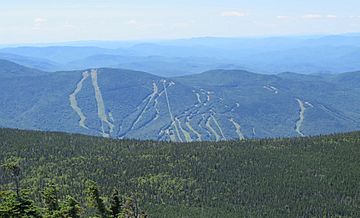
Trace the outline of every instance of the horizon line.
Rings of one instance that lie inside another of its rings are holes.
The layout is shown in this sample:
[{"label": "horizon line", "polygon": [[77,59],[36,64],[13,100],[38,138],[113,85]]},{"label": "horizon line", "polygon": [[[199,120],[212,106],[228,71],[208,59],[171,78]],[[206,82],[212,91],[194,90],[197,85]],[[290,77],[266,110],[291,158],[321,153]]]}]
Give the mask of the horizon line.
[{"label": "horizon line", "polygon": [[[204,39],[255,39],[278,38],[295,38],[300,37],[311,38],[331,36],[360,36],[360,32],[344,32],[342,33],[324,33],[294,34],[264,35],[242,36],[197,36],[189,37],[167,38],[146,38],[140,39],[142,38],[122,39],[91,39],[69,40],[59,41],[37,42],[28,42],[6,43],[0,43],[1,48],[7,47],[28,46],[54,46],[63,44],[82,43],[114,43],[118,42],[119,43],[124,42],[122,43],[151,42],[155,42],[174,41],[181,40]],[[82,47],[82,45],[77,45],[78,47]]]}]

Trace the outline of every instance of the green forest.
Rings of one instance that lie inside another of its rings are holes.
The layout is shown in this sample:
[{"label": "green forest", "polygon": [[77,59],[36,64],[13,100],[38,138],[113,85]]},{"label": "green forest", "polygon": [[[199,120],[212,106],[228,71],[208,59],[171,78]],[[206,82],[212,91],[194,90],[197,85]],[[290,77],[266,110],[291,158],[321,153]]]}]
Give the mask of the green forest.
[{"label": "green forest", "polygon": [[360,217],[360,132],[311,137],[251,140],[212,142],[175,143],[154,141],[117,140],[73,134],[0,129],[0,217],[23,217],[15,214],[28,213],[24,217]]}]

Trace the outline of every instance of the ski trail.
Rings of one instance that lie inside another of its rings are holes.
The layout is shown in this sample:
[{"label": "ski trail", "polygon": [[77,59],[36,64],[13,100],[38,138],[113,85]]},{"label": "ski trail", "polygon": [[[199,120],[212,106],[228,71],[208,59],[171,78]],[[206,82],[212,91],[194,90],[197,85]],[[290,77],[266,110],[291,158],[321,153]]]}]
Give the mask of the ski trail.
[{"label": "ski trail", "polygon": [[[125,136],[130,130],[133,126],[135,124],[132,124],[136,121],[133,121],[129,128],[126,129],[124,133],[121,134],[119,133],[123,130],[123,123],[125,119],[123,119],[119,127],[119,130],[117,134],[118,135],[120,134],[120,139],[124,137],[125,137]],[[150,97],[151,96],[148,96],[144,98],[140,104],[136,106],[136,109],[130,114],[136,113],[139,109],[140,111],[141,105],[145,102],[147,102]]]},{"label": "ski trail", "polygon": [[[170,116],[172,122],[172,126],[174,126],[175,130],[179,140],[181,141],[179,142],[183,142],[182,138],[181,137],[177,126],[173,115],[171,110],[168,94],[166,86],[166,80],[161,81],[163,82],[165,97],[166,97],[167,105]],[[176,84],[172,82],[171,82],[169,86],[170,88],[170,86]]]},{"label": "ski trail", "polygon": [[331,109],[324,105],[320,104],[319,107],[322,110],[326,112],[330,115],[339,119],[350,121],[357,123],[358,121],[355,120],[346,116],[346,115],[340,112],[335,109]]},{"label": "ski trail", "polygon": [[115,122],[114,118],[112,114],[112,112],[110,112],[108,113],[110,121],[113,123]]},{"label": "ski trail", "polygon": [[166,134],[170,139],[170,141],[175,142],[177,142],[176,136],[172,130],[173,123],[172,123],[168,126],[162,127],[164,128],[160,130],[158,134],[158,138],[159,140],[163,139],[165,140],[166,138]]},{"label": "ski trail", "polygon": [[154,121],[158,119],[160,117],[159,113],[160,115],[160,111],[158,107],[158,99],[157,97],[154,101],[154,106],[156,113],[156,117],[155,115]]},{"label": "ski trail", "polygon": [[176,141],[176,136],[174,134],[170,134],[172,135],[169,135],[170,139],[172,142],[176,142],[177,140]]},{"label": "ski trail", "polygon": [[[201,119],[198,123],[198,125],[199,129],[204,130],[205,130],[208,135],[211,136],[211,134],[209,130],[206,126],[206,121],[207,121],[206,116],[204,113],[202,114],[201,115]],[[204,123],[205,125],[203,128],[202,123]]]},{"label": "ski trail", "polygon": [[79,123],[80,127],[87,129],[89,128],[85,125],[85,122],[86,118],[81,109],[78,105],[76,98],[77,95],[81,90],[83,86],[83,82],[89,77],[89,73],[86,71],[82,73],[82,78],[77,84],[76,88],[72,94],[69,95],[70,105],[75,112],[77,113],[80,118]]},{"label": "ski trail", "polygon": [[[155,110],[155,115],[152,120],[148,122],[143,126],[142,126],[138,128],[143,128],[147,125],[148,125],[153,121],[155,121],[160,118],[159,98],[165,93],[164,89],[160,90],[158,86],[154,80],[152,84],[153,85],[153,89],[152,93],[145,97],[132,113],[133,114],[137,114],[135,118],[131,122],[130,126],[128,128],[127,132],[131,131],[136,129],[136,124],[138,124],[145,113],[148,112],[152,106]],[[170,84],[166,87],[169,87],[173,84]]]},{"label": "ski trail", "polygon": [[[114,127],[114,124],[110,122],[106,113],[104,102],[102,96],[101,91],[98,84],[97,75],[97,70],[91,70],[91,74],[92,82],[95,92],[95,96],[97,104],[98,112],[98,116],[101,121],[101,129],[103,137],[110,137],[110,135],[113,131]],[[104,127],[104,123],[107,124],[110,130],[109,133],[106,133]]]},{"label": "ski trail", "polygon": [[171,133],[169,129],[168,129],[164,131],[166,132],[165,133],[169,136],[170,140],[170,141],[175,142],[177,142],[177,140],[175,135],[172,131]]},{"label": "ski trail", "polygon": [[201,105],[202,104],[201,97],[199,93],[195,92],[195,94],[197,98],[198,104],[195,105]]},{"label": "ski trail", "polygon": [[156,94],[154,94],[154,106],[156,113],[154,120],[154,121],[158,119],[160,115],[160,111],[158,107],[158,97],[159,97],[161,93],[159,93],[159,90],[157,85],[154,81],[153,83],[153,92],[156,92]]},{"label": "ski trail", "polygon": [[133,130],[138,122],[140,122],[141,119],[148,109],[150,104],[155,98],[158,93],[158,87],[154,81],[153,83],[153,92],[145,99],[149,99],[148,100],[146,104],[142,110],[139,116],[137,117],[130,130]]},{"label": "ski trail", "polygon": [[200,92],[206,96],[206,99],[203,103],[202,101],[202,105],[206,106],[209,102],[210,103],[211,98],[210,94],[214,94],[212,92],[204,90],[205,89],[200,89]]},{"label": "ski trail", "polygon": [[174,119],[171,109],[168,96],[166,85],[165,86],[166,80],[163,80],[164,91],[167,103],[168,110],[170,115],[171,121],[174,121]]},{"label": "ski trail", "polygon": [[180,120],[177,118],[175,118],[176,121],[179,126],[179,127],[185,138],[185,141],[188,142],[192,142],[192,139],[190,134],[189,133],[189,132],[182,128]]},{"label": "ski trail", "polygon": [[309,102],[305,102],[305,104],[312,108],[314,108],[314,106]]},{"label": "ski trail", "polygon": [[[181,141],[179,142],[183,142],[181,136],[180,137],[180,132],[177,130],[176,121],[172,122],[171,122],[169,126],[166,128],[165,128],[163,132],[169,136],[171,141],[176,142]],[[177,140],[178,139],[180,140]]]},{"label": "ski trail", "polygon": [[236,132],[239,137],[240,140],[244,140],[245,138],[242,132],[241,133],[241,128],[240,124],[236,122],[233,118],[230,118],[229,121],[232,122],[236,129]]},{"label": "ski trail", "polygon": [[200,141],[202,140],[201,136],[202,135],[198,132],[192,127],[190,121],[191,121],[187,116],[186,121],[185,123],[188,128],[197,136],[197,140]]},{"label": "ski trail", "polygon": [[269,86],[263,86],[263,88],[275,93],[276,94],[278,94],[278,89],[276,87],[268,85]]},{"label": "ski trail", "polygon": [[226,141],[226,138],[223,133],[222,129],[219,124],[215,117],[213,116],[215,115],[211,115],[211,117],[213,120],[215,124],[219,130],[221,135],[224,141],[225,139]]},{"label": "ski trail", "polygon": [[303,137],[306,136],[302,133],[301,129],[304,121],[304,116],[306,108],[305,108],[304,104],[300,99],[296,99],[298,103],[300,108],[299,117],[299,118],[296,123],[296,127],[295,129],[298,134]]},{"label": "ski trail", "polygon": [[[156,116],[155,116],[154,120],[157,120],[160,116],[160,110],[158,106],[159,104],[158,98],[162,95],[163,91],[159,93],[158,94],[157,96],[154,100],[154,107],[156,112]],[[155,84],[156,86],[156,83]]]},{"label": "ski trail", "polygon": [[218,134],[211,126],[210,122],[211,116],[209,116],[206,122],[206,126],[214,135],[216,139],[216,141],[220,141],[221,139],[220,135],[218,135]]}]

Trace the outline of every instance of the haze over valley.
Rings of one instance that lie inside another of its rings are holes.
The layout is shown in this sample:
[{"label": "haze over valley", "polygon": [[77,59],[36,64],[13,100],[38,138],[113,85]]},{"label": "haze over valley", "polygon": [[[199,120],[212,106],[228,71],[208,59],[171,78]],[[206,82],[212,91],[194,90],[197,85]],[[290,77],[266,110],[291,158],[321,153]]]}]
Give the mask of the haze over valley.
[{"label": "haze over valley", "polygon": [[130,41],[101,41],[73,42],[58,44],[41,44],[24,46],[14,45],[10,47],[0,49],[0,58],[12,61],[25,66],[47,71],[80,70],[91,68],[109,67],[142,71],[165,77],[188,75],[216,69],[236,69],[245,70],[262,74],[273,74],[285,72],[290,72],[306,74],[339,73],[357,71],[360,67],[359,61],[360,51],[360,34],[344,34],[342,35],[296,36],[224,38],[214,37],[194,38],[174,40]]}]

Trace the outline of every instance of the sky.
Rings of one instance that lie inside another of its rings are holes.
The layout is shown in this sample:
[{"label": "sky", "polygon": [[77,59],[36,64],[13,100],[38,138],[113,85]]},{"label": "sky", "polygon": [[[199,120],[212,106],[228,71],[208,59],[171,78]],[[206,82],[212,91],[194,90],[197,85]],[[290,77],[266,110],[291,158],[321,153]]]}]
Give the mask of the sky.
[{"label": "sky", "polygon": [[0,1],[0,44],[23,43],[42,43],[87,40],[121,40],[166,39],[201,37],[234,37],[296,35],[333,34],[360,32],[360,0],[354,0],[71,0],[13,0],[9,1]]}]

